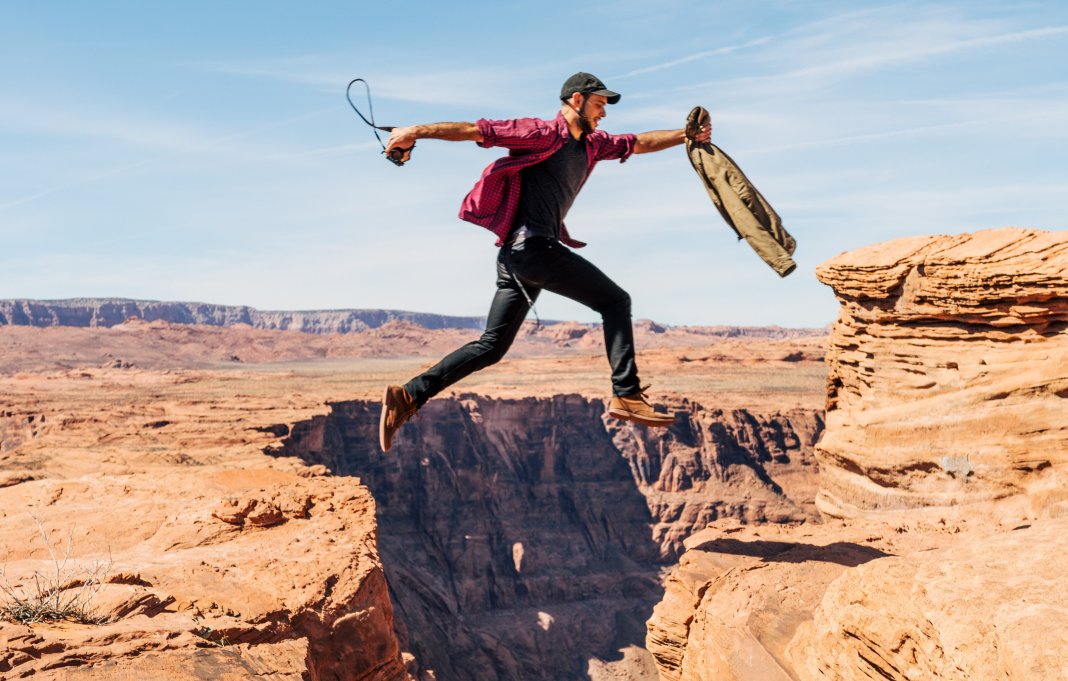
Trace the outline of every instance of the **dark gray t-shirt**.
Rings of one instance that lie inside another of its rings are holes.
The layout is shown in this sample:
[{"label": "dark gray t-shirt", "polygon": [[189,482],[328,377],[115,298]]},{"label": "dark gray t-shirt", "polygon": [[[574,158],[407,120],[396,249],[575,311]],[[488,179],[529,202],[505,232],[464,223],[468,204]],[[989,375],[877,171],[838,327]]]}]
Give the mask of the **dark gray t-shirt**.
[{"label": "dark gray t-shirt", "polygon": [[588,172],[587,146],[584,138],[577,140],[569,134],[562,147],[545,160],[521,170],[521,189],[515,227],[526,226],[527,236],[545,236],[559,240],[559,228],[585,180]]}]

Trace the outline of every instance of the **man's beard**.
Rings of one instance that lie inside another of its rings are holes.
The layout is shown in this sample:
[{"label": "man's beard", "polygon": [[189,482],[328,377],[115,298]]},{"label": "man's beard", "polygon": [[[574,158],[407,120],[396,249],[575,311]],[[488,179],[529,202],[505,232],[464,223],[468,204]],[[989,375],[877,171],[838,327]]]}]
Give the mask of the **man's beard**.
[{"label": "man's beard", "polygon": [[589,135],[594,131],[594,127],[590,119],[581,112],[580,112],[578,116],[578,123],[580,128],[585,135]]},{"label": "man's beard", "polygon": [[592,122],[586,114],[586,108],[588,99],[584,96],[580,107],[574,111],[577,113],[579,126],[584,135],[589,135],[595,130]]}]

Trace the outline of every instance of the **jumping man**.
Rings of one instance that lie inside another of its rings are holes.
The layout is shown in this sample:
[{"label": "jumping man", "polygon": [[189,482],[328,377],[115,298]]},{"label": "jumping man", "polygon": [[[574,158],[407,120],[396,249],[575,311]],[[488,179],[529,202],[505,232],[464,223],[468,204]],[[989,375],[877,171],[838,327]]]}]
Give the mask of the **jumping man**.
[{"label": "jumping man", "polygon": [[[675,417],[657,411],[647,402],[637,374],[629,295],[591,263],[571,250],[586,244],[571,237],[563,220],[596,163],[606,160],[626,161],[632,153],[655,152],[684,143],[687,137],[684,129],[613,135],[597,129],[608,105],[617,103],[622,95],[607,89],[604,83],[589,73],[580,72],[567,79],[560,92],[561,108],[555,119],[480,120],[475,123],[442,123],[393,128],[386,149],[410,149],[419,138],[474,142],[483,147],[505,147],[510,153],[489,165],[462,204],[460,218],[491,230],[498,237],[497,288],[482,337],[453,351],[436,365],[404,385],[385,388],[380,419],[380,446],[388,452],[395,433],[427,400],[463,378],[500,360],[510,347],[528,311],[543,289],[584,304],[602,316],[606,349],[612,373],[613,395],[607,412],[612,416],[650,426],[670,426]],[[710,126],[703,127],[693,137],[701,143],[710,140]]]}]

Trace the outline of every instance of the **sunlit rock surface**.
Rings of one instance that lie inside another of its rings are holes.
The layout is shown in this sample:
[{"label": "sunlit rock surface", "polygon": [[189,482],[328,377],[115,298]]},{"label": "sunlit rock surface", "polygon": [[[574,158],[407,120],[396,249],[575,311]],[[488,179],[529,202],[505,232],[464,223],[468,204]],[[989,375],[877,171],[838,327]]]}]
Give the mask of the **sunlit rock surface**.
[{"label": "sunlit rock surface", "polygon": [[1063,587],[1063,557],[1068,550],[1068,489],[1064,480],[1068,435],[1068,234],[1009,228],[971,234],[904,239],[843,254],[816,269],[818,277],[833,288],[843,307],[829,339],[826,429],[816,448],[821,483],[816,505],[828,520],[799,527],[739,526],[724,520],[691,537],[648,624],[647,647],[656,660],[661,679],[708,681],[854,679],[1068,679],[1068,593]]},{"label": "sunlit rock surface", "polygon": [[972,234],[905,239],[846,253],[818,267],[817,276],[833,288],[843,307],[832,331],[827,358],[830,373],[826,433],[818,448],[821,470],[819,510],[831,515],[855,515],[863,512],[976,502],[1025,492],[1039,509],[1067,499],[1062,469],[1068,456],[1068,233],[1007,228]]}]

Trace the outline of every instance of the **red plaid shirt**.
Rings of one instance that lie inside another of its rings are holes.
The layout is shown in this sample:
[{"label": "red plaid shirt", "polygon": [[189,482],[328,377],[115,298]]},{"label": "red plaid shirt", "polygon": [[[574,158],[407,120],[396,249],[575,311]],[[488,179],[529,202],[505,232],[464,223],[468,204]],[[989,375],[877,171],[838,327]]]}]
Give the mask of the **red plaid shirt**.
[{"label": "red plaid shirt", "polygon": [[[463,220],[485,227],[498,236],[496,246],[500,247],[512,228],[517,212],[521,187],[520,170],[543,161],[560,149],[570,134],[566,120],[560,113],[554,121],[530,118],[497,121],[482,119],[476,122],[483,139],[479,146],[487,147],[501,146],[510,150],[510,154],[495,161],[487,167],[473,189],[464,199],[459,216]],[[598,161],[617,159],[624,163],[633,152],[636,139],[634,134],[612,135],[598,129],[586,136],[588,160],[587,178]],[[565,226],[560,224],[560,242],[577,249],[587,244],[571,238]]]}]

